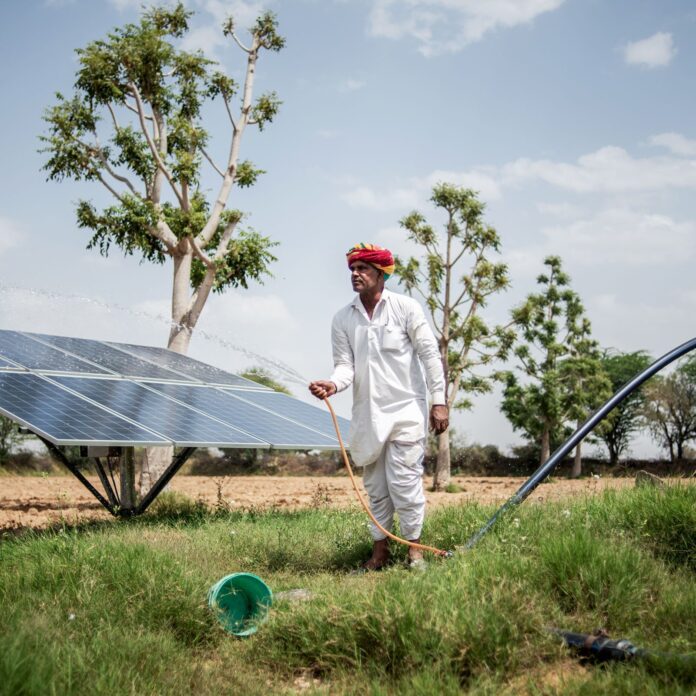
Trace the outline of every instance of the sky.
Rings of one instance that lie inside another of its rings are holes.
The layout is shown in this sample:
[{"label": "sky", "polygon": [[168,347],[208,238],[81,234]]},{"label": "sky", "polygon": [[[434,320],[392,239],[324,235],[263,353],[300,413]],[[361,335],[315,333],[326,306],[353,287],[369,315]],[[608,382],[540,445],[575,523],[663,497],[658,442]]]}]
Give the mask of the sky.
[{"label": "sky", "polygon": [[[288,45],[279,54],[261,54],[257,68],[257,93],[275,89],[283,103],[276,120],[262,132],[245,132],[241,155],[266,171],[253,189],[234,190],[228,205],[246,212],[245,224],[278,242],[272,278],[247,290],[233,290],[209,300],[188,354],[236,372],[254,365],[271,367],[299,398],[310,399],[303,382],[328,377],[331,371],[330,325],[333,314],[352,299],[344,253],[357,241],[375,242],[405,257],[415,251],[398,222],[412,210],[420,210],[436,228],[444,221],[428,201],[433,184],[445,181],[475,189],[486,204],[485,219],[502,237],[501,260],[508,264],[512,287],[492,301],[483,316],[493,323],[509,321],[510,310],[532,292],[546,255],[558,254],[585,306],[600,346],[624,351],[647,350],[656,357],[694,336],[696,235],[696,92],[694,88],[696,5],[684,0],[186,0],[195,15],[182,47],[203,51],[239,80],[243,75],[243,54],[219,29],[230,12],[240,27],[249,27],[260,10],[275,11]],[[39,136],[47,131],[41,116],[58,91],[70,95],[77,66],[76,49],[139,17],[141,0],[4,0],[0,5],[0,68],[4,93],[0,142],[4,165],[0,177],[0,328],[166,345],[171,287],[171,265],[153,266],[114,250],[107,259],[85,248],[89,236],[75,223],[75,202],[82,198],[109,205],[109,195],[94,182],[47,181]],[[500,413],[498,391],[475,400],[473,411],[453,415],[454,430],[467,442],[494,443],[505,451],[522,440]],[[205,110],[213,157],[224,158],[230,134],[222,105]],[[643,436],[634,445],[633,454],[649,456],[657,451]],[[350,416],[350,394],[336,396],[337,412]],[[212,196],[217,176],[208,169],[201,184]],[[389,289],[403,291],[392,278]]]}]

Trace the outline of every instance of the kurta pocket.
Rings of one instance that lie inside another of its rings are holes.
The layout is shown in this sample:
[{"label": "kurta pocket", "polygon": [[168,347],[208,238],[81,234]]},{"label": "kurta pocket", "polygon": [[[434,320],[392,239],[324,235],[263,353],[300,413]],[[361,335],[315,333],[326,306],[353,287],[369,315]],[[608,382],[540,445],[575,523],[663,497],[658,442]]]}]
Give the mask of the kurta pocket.
[{"label": "kurta pocket", "polygon": [[383,350],[388,351],[402,351],[406,346],[408,338],[406,333],[399,328],[389,325],[383,326],[382,335],[382,340],[381,345]]}]

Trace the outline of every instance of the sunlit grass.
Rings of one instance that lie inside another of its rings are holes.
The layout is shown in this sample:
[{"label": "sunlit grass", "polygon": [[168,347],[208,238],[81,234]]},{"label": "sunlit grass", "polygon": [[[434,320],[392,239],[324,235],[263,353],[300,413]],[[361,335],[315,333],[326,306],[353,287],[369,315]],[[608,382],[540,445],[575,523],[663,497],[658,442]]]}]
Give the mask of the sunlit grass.
[{"label": "sunlit grass", "polygon": [[[582,632],[605,626],[614,637],[628,637],[637,645],[664,652],[695,653],[696,583],[694,572],[696,537],[696,487],[640,488],[552,505],[524,505],[505,519],[472,551],[456,553],[452,560],[433,560],[425,573],[406,570],[403,549],[396,550],[394,566],[380,573],[357,577],[348,573],[370,551],[366,520],[362,513],[319,509],[301,512],[207,511],[199,502],[167,496],[142,520],[105,522],[24,536],[0,543],[0,604],[3,608],[3,629],[0,633],[0,692],[9,694],[180,693],[279,693],[296,691],[356,694],[505,693],[690,693],[696,673],[693,663],[660,659],[601,668],[580,665],[547,630],[550,625]],[[206,592],[221,576],[238,571],[254,572],[277,592],[301,587],[311,595],[305,602],[276,601],[269,619],[252,639],[238,640],[224,633],[207,607]],[[493,510],[471,505],[439,509],[429,517],[423,541],[446,548],[461,546]]]}]

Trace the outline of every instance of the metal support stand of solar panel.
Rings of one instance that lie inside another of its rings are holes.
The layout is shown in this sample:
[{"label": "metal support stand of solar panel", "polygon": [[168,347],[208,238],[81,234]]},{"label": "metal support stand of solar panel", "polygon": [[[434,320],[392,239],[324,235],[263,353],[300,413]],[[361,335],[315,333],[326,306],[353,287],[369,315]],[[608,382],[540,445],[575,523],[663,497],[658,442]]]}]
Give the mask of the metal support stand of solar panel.
[{"label": "metal support stand of solar panel", "polygon": [[[112,515],[126,517],[142,514],[199,447],[259,449],[336,450],[339,446],[329,413],[322,409],[188,357],[160,348],[5,330],[0,330],[0,412],[37,436],[46,446],[51,454],[67,468]],[[172,462],[139,502],[135,494],[135,448],[173,447]],[[85,459],[90,461],[97,480],[90,481],[86,474]],[[346,442],[349,422],[342,418],[338,422]],[[76,445],[80,447],[80,456],[74,455]]]},{"label": "metal support stand of solar panel", "polygon": [[[89,448],[80,448],[87,451],[76,461],[71,460],[63,450],[44,438],[40,437],[53,457],[65,465],[92,494],[102,506],[106,508],[113,516],[128,517],[142,514],[166,486],[197,448],[184,448],[174,456],[171,464],[140,502],[137,502],[135,483],[134,455],[133,448],[110,448],[121,450],[106,456],[106,469],[100,456],[90,456]],[[105,496],[85,477],[81,470],[84,459],[91,461],[103,487]],[[113,458],[118,459],[118,483],[114,475]]]}]

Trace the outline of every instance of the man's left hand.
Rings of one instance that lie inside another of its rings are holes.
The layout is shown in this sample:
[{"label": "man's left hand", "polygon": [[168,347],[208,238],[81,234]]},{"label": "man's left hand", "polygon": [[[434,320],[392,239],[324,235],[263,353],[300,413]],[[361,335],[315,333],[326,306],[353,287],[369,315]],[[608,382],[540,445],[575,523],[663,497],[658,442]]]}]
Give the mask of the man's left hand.
[{"label": "man's left hand", "polygon": [[449,424],[448,415],[448,407],[445,405],[432,405],[430,413],[430,428],[437,434],[441,434],[447,429]]}]

